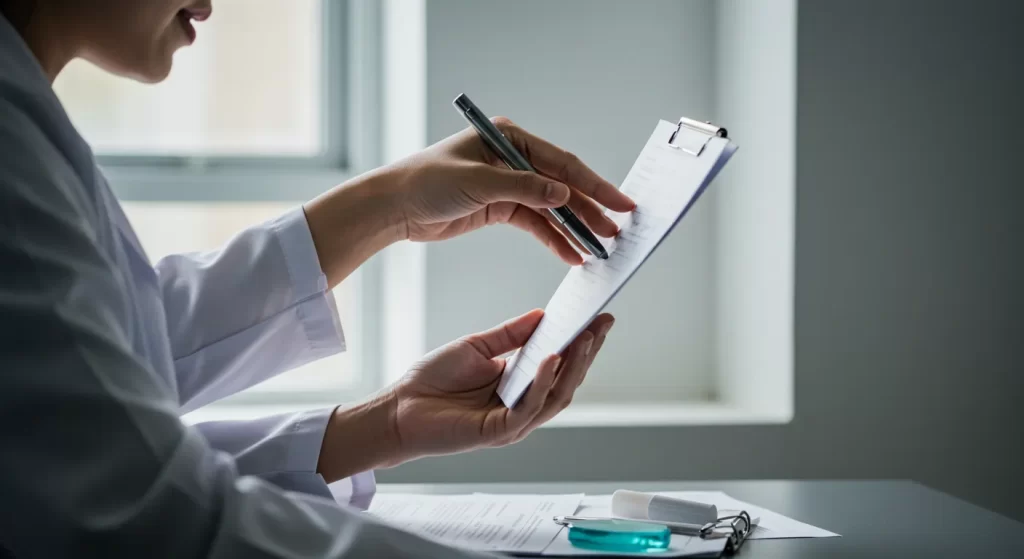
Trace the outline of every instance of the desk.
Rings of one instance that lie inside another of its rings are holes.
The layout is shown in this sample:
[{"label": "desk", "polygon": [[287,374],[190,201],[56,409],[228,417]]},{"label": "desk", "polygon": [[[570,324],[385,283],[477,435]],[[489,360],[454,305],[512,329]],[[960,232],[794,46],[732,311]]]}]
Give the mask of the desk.
[{"label": "desk", "polygon": [[736,498],[841,534],[841,538],[747,541],[739,557],[749,559],[850,558],[889,558],[926,557],[931,559],[976,557],[1024,559],[1024,524],[910,481],[725,481],[721,482],[555,483],[445,484],[382,484],[378,491],[445,494],[481,492],[496,493],[566,493],[609,494],[620,487],[643,491],[666,490],[720,490]]}]

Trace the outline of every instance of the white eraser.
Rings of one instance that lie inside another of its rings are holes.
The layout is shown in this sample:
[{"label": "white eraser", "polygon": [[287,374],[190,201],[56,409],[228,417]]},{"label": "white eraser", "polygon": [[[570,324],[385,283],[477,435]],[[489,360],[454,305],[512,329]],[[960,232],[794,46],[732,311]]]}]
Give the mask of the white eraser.
[{"label": "white eraser", "polygon": [[713,505],[653,494],[622,490],[617,490],[612,497],[612,514],[617,517],[703,525],[707,523],[716,521],[718,517],[717,507]]}]

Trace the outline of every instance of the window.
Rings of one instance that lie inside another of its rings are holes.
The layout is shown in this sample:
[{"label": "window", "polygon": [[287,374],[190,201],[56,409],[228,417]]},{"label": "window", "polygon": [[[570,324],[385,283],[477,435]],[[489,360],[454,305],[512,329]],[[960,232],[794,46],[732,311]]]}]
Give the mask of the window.
[{"label": "window", "polygon": [[[152,257],[174,251],[215,246],[238,228],[270,217],[361,171],[411,153],[466,126],[450,107],[450,100],[464,89],[490,110],[507,114],[532,131],[572,150],[614,183],[624,177],[655,121],[685,114],[726,125],[741,149],[711,191],[610,307],[620,321],[569,410],[554,423],[584,426],[787,422],[793,414],[793,346],[796,3],[659,2],[615,4],[589,14],[581,27],[578,2],[548,3],[544,19],[517,3],[407,0],[218,0],[215,17],[201,27],[198,45],[184,51],[169,82],[156,87],[128,84],[83,67],[72,68],[56,87],[77,125],[98,148],[113,186],[126,205]],[[531,238],[509,228],[491,228],[450,242],[433,244],[399,243],[373,259],[336,292],[349,343],[348,354],[287,375],[240,395],[237,418],[267,413],[260,405],[315,406],[361,396],[396,378],[425,351],[547,302],[566,270]],[[518,60],[513,71],[493,60]],[[483,30],[472,21],[499,21]],[[570,44],[560,31],[572,28]]]},{"label": "window", "polygon": [[[177,53],[170,77],[152,86],[112,76],[86,62],[74,61],[53,85],[76,127],[92,145],[152,261],[168,254],[216,248],[242,229],[273,218],[358,171],[347,148],[350,136],[358,132],[348,127],[349,72],[361,56],[373,54],[365,46],[372,38],[374,12],[363,3],[340,0],[217,0],[214,17],[199,25],[196,44]],[[302,407],[343,401],[379,387],[376,359],[367,348],[366,322],[371,320],[364,288],[368,265],[351,276],[333,291],[345,330],[347,351],[288,372],[217,404],[223,408]],[[358,45],[350,40],[348,22],[355,17],[363,18]]]}]

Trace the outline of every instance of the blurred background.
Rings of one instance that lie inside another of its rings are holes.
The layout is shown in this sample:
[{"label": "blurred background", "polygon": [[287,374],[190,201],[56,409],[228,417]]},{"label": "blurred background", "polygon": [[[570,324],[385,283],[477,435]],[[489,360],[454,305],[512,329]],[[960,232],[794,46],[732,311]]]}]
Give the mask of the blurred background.
[{"label": "blurred background", "polygon": [[[213,249],[247,225],[269,219],[349,177],[422,148],[464,127],[450,100],[465,91],[490,115],[503,115],[574,152],[613,183],[621,182],[659,119],[696,118],[725,126],[741,149],[701,201],[611,305],[618,324],[573,405],[550,425],[514,447],[419,461],[377,473],[381,482],[734,479],[899,478],[916,480],[1020,520],[1024,485],[1024,227],[1021,171],[1024,82],[1024,5],[1011,1],[667,0],[215,0],[215,17],[200,27],[198,44],[179,53],[170,80],[153,87],[109,77],[83,63],[69,68],[55,86],[77,126],[93,144],[152,260],[173,252]],[[396,379],[422,352],[545,303],[567,269],[523,232],[494,227],[444,244],[398,244],[373,259],[335,290],[350,351],[301,368],[188,416],[193,421],[331,405],[362,397]]]}]

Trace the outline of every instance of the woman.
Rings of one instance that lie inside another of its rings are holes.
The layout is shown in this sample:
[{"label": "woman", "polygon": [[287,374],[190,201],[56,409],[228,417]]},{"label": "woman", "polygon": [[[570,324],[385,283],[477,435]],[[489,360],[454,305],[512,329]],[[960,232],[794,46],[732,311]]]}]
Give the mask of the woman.
[{"label": "woman", "polygon": [[179,415],[301,364],[344,349],[342,333],[328,292],[375,252],[400,239],[435,242],[495,223],[508,223],[529,232],[570,265],[582,260],[542,209],[568,203],[599,235],[614,236],[617,227],[603,215],[601,206],[628,212],[634,204],[571,155],[501,120],[501,126],[547,176],[508,171],[488,153],[472,130],[463,131],[404,161],[358,177],[274,221],[243,232],[215,254],[172,256],[151,267],[87,146],[73,128],[50,86],[67,62],[81,56],[114,73],[149,82],[161,81],[170,72],[173,51],[195,39],[193,23],[211,15],[209,0],[0,0],[0,399],[0,542],[16,557],[98,556],[237,557],[451,557],[460,553],[377,524],[348,506],[366,507],[374,487],[372,470],[427,456],[509,444],[521,439],[567,405],[611,327],[613,318],[603,314],[560,355],[545,359],[530,390],[512,411],[494,396],[505,353],[522,346],[542,317],[538,310],[489,330],[462,338],[426,356],[400,382],[363,402],[320,411],[251,421],[182,425]]}]

